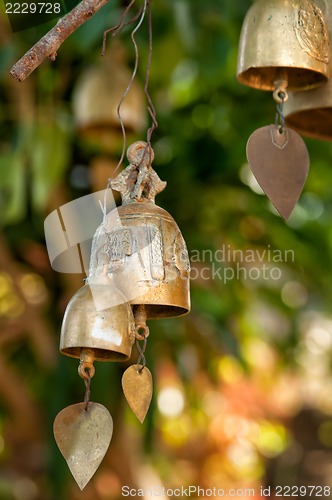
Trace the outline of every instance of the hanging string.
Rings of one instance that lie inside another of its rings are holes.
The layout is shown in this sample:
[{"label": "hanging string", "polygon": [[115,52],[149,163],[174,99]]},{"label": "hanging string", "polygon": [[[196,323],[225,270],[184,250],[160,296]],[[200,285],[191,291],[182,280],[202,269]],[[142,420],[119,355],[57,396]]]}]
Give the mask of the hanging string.
[{"label": "hanging string", "polygon": [[280,134],[282,135],[285,123],[285,118],[283,114],[283,108],[284,104],[288,99],[287,84],[287,80],[279,80],[275,82],[274,81],[275,87],[273,94],[273,98],[276,102],[277,112],[275,118],[275,123],[278,128]]},{"label": "hanging string", "polygon": [[104,32],[102,52],[103,56],[105,52],[107,35],[110,33],[114,36],[122,31],[125,27],[139,19],[137,24],[131,34],[131,39],[134,46],[135,54],[135,63],[131,78],[121,98],[117,107],[117,115],[121,127],[123,139],[123,145],[120,159],[112,175],[108,180],[104,195],[104,200],[102,209],[103,215],[103,225],[106,221],[107,207],[107,197],[108,191],[111,187],[111,182],[122,163],[125,155],[127,143],[127,138],[126,131],[121,114],[121,107],[131,87],[137,73],[139,58],[139,53],[137,43],[135,37],[136,34],[143,22],[146,13],[148,0],[144,0],[144,4],[139,10],[138,14],[124,24],[124,19],[131,8],[134,4],[136,0],[131,0],[130,4],[126,8],[118,24],[114,27]]},{"label": "hanging string", "polygon": [[86,369],[87,377],[84,381],[85,382],[86,390],[84,399],[85,407],[85,411],[87,411],[89,402],[90,402],[91,386],[91,381],[90,370],[88,369]]},{"label": "hanging string", "polygon": [[143,344],[142,348],[138,339],[136,339],[136,346],[138,350],[139,354],[138,360],[137,361],[137,365],[139,365],[142,363],[141,367],[139,368],[139,372],[142,372],[146,365],[145,351],[146,349],[147,342],[147,338],[148,337],[144,336],[143,340]]},{"label": "hanging string", "polygon": [[112,178],[108,182],[109,186],[112,179],[122,163],[126,152],[127,139],[125,127],[122,119],[121,112],[121,108],[122,104],[126,97],[129,91],[136,76],[137,71],[138,67],[139,57],[139,53],[137,43],[135,37],[136,33],[142,24],[145,17],[147,5],[147,0],[144,0],[144,4],[142,10],[141,16],[137,25],[131,34],[131,39],[134,46],[135,52],[135,63],[131,78],[128,85],[119,102],[117,109],[117,115],[121,126],[123,137],[123,146],[121,156],[117,166],[113,173]]},{"label": "hanging string", "polygon": [[125,23],[123,22],[126,16],[134,4],[136,0],[131,0],[130,4],[127,7],[123,13],[118,24],[115,26],[111,28],[104,31],[103,37],[102,52],[102,56],[104,56],[105,55],[107,36],[111,32],[113,37],[114,36],[122,31],[123,28],[138,19],[141,14],[142,7],[140,10],[137,15],[129,21]]},{"label": "hanging string", "polygon": [[285,123],[285,118],[283,112],[283,108],[285,96],[284,92],[280,92],[279,95],[281,99],[281,103],[277,103],[276,105],[277,111],[275,119],[275,123],[279,130],[279,133],[282,134],[283,132],[284,127]]},{"label": "hanging string", "polygon": [[[119,102],[117,109],[117,115],[121,127],[123,139],[123,145],[121,155],[118,163],[112,175],[108,180],[104,195],[104,201],[102,209],[103,215],[103,225],[106,221],[107,207],[107,197],[108,191],[111,187],[111,182],[121,165],[124,159],[127,146],[127,138],[126,131],[121,114],[121,107],[132,85],[137,73],[139,58],[139,52],[135,36],[142,24],[148,10],[149,49],[144,89],[148,105],[147,108],[152,121],[151,127],[147,130],[147,144],[146,149],[151,156],[151,138],[154,131],[159,126],[156,117],[156,111],[148,90],[153,49],[153,40],[152,17],[151,0],[145,0],[137,15],[128,21],[124,22],[126,16],[136,1],[132,0],[123,13],[119,22],[116,26],[105,31],[103,39],[102,55],[104,55],[106,46],[107,35],[110,33],[114,36],[120,33],[125,27],[139,19],[138,23],[131,34],[131,39],[134,46],[135,54],[135,63],[131,78]],[[141,161],[147,156],[144,154]]]},{"label": "hanging string", "polygon": [[158,123],[156,119],[156,112],[150,95],[148,89],[150,74],[151,64],[152,60],[153,44],[152,16],[151,0],[148,0],[148,18],[149,40],[149,50],[148,57],[146,74],[144,90],[148,103],[148,111],[152,120],[152,126],[148,129],[147,134],[147,150],[151,151],[150,146],[151,148],[151,138],[154,131],[158,127]]}]

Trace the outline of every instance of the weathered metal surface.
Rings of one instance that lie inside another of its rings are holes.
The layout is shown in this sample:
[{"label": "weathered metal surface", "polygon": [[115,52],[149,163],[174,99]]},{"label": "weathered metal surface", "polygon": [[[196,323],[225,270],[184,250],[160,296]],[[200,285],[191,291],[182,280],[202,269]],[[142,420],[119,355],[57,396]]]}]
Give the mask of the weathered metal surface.
[{"label": "weathered metal surface", "polygon": [[[332,140],[332,79],[330,78],[328,82],[316,89],[305,92],[289,92],[289,99],[284,108],[284,112],[287,125],[303,135],[319,139]],[[332,0],[326,1],[327,7],[326,20],[327,18],[330,40],[332,33]],[[330,72],[331,70],[331,63],[332,49],[330,44]]]},{"label": "weathered metal surface", "polygon": [[96,232],[92,245],[89,276],[95,279],[99,277],[112,278],[115,284],[128,299],[133,306],[141,304],[146,305],[147,319],[177,316],[187,313],[190,309],[189,283],[190,266],[186,244],[176,223],[169,213],[154,204],[155,195],[166,186],[153,170],[150,163],[153,158],[153,151],[143,142],[133,143],[128,150],[128,158],[131,163],[110,185],[121,193],[123,205],[107,214],[103,222]]},{"label": "weathered metal surface", "polygon": [[111,416],[107,409],[101,404],[90,402],[86,408],[86,403],[81,403],[70,406],[62,410],[57,416],[54,422],[54,433],[55,439],[60,451],[64,457],[74,478],[81,490],[86,486],[98,468],[109,446],[112,437],[113,429],[113,421]]},{"label": "weathered metal surface", "polygon": [[143,423],[151,402],[153,390],[153,385],[151,372],[145,365],[144,369],[141,364],[136,364],[129,367],[124,373],[122,379],[122,385],[125,397],[132,410],[142,424]]},{"label": "weathered metal surface", "polygon": [[288,83],[288,89],[295,90],[312,88],[326,82],[329,76],[329,40],[327,24],[321,10],[313,0],[256,0],[247,13],[242,28],[239,47],[237,75],[239,81],[244,84],[262,90],[274,90],[276,81],[280,79],[286,79]]},{"label": "weathered metal surface", "polygon": [[92,350],[96,361],[124,361],[130,357],[136,330],[132,310],[125,297],[119,290],[115,288],[111,281],[106,279],[95,282],[91,280],[77,291],[68,304],[64,317],[61,330],[60,347],[61,352],[69,356],[80,358],[82,349],[87,348]]},{"label": "weathered metal surface", "polygon": [[257,129],[250,137],[247,144],[247,158],[251,169],[257,181],[265,193],[284,219],[288,219],[301,194],[308,173],[310,160],[309,156],[305,143],[297,133],[285,127],[280,134],[279,127],[272,125]]}]

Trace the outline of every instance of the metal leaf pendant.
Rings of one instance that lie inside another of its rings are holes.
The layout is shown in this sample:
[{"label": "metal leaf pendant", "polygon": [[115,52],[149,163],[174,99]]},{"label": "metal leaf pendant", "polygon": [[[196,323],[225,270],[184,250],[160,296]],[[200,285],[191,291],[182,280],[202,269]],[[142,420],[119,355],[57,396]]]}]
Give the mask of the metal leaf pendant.
[{"label": "metal leaf pendant", "polygon": [[153,390],[152,376],[150,370],[145,366],[142,370],[142,365],[136,364],[129,367],[124,373],[122,379],[122,385],[125,397],[132,410],[142,424],[143,423],[151,402]]},{"label": "metal leaf pendant", "polygon": [[102,405],[97,403],[89,403],[86,410],[86,403],[82,402],[65,408],[56,416],[53,429],[56,442],[69,467],[72,474],[80,489],[82,490],[90,480],[98,468],[109,446],[112,437],[113,429],[113,421],[111,416],[107,409]]},{"label": "metal leaf pendant", "polygon": [[261,187],[272,203],[284,219],[287,220],[294,208],[302,192],[308,173],[310,161],[309,155],[305,144],[301,137],[294,131],[285,127],[281,133],[276,125],[270,125],[258,129],[251,135],[247,143],[247,158],[251,169],[256,179]]}]

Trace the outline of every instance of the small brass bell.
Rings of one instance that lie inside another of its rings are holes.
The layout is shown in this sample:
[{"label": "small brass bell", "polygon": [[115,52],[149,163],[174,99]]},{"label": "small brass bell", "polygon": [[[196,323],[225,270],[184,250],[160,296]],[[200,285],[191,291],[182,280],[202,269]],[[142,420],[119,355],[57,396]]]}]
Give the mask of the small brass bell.
[{"label": "small brass bell", "polygon": [[[287,125],[303,135],[319,139],[332,140],[332,80],[330,79],[327,83],[323,85],[318,89],[311,90],[306,92],[290,92],[286,103],[284,109],[285,120]],[[332,35],[332,0],[327,0],[327,16],[330,39]],[[331,49],[330,51],[330,62],[331,60]]]},{"label": "small brass bell", "polygon": [[239,49],[237,73],[238,80],[244,84],[257,89],[274,91],[276,87],[276,82],[281,80],[287,82],[288,89],[295,90],[313,88],[326,81],[329,75],[329,40],[327,26],[322,11],[313,0],[256,0],[247,13],[242,28]]},{"label": "small brass bell", "polygon": [[80,377],[84,380],[86,388],[84,402],[71,405],[59,412],[55,419],[53,428],[54,436],[60,451],[65,459],[80,489],[84,488],[98,468],[109,446],[113,432],[113,418],[103,405],[90,401],[90,388],[91,380],[95,373],[94,361],[125,361],[131,356],[131,350],[135,339],[136,331],[132,310],[126,298],[114,285],[111,280],[99,279],[88,279],[85,285],[77,291],[70,301],[65,312],[61,331],[60,350],[63,354],[80,359],[78,370]]},{"label": "small brass bell", "polygon": [[123,361],[129,359],[135,336],[135,325],[131,308],[123,294],[111,284],[101,280],[90,280],[76,292],[68,304],[64,317],[61,331],[60,350],[65,355],[82,359],[82,354],[98,361]]},{"label": "small brass bell", "polygon": [[146,319],[163,318],[184,315],[190,310],[189,281],[190,266],[185,242],[176,223],[170,214],[155,204],[154,199],[156,194],[162,191],[166,185],[158,176],[151,166],[153,151],[145,142],[139,141],[129,146],[127,154],[130,165],[110,183],[113,189],[120,192],[123,205],[107,214],[105,221],[98,229],[94,238],[90,263],[90,276],[101,276],[112,277],[116,285],[134,306],[145,305]]}]

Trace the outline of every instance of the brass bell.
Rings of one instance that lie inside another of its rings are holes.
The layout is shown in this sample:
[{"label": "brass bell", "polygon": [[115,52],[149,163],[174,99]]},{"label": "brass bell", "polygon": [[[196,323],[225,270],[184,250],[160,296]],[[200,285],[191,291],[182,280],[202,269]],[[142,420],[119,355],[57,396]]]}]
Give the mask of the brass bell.
[{"label": "brass bell", "polygon": [[154,196],[165,188],[166,183],[161,181],[151,166],[153,152],[151,148],[146,162],[142,160],[142,152],[146,152],[147,144],[141,141],[129,147],[127,155],[130,164],[111,184],[113,189],[119,191],[122,196],[122,205],[108,214],[103,224],[99,227],[93,240],[89,276],[112,276],[114,282],[134,307],[135,314],[135,306],[145,305],[146,319],[163,318],[184,315],[190,310],[189,282],[190,267],[186,244],[176,223],[169,213],[154,203]]},{"label": "brass bell", "polygon": [[237,78],[241,83],[257,89],[274,91],[276,86],[275,81],[286,81],[288,88],[293,90],[313,88],[326,81],[329,75],[329,40],[327,26],[322,12],[318,5],[312,0],[256,0],[247,13],[242,28],[240,39],[237,72]]},{"label": "brass bell", "polygon": [[[73,106],[75,120],[78,131],[85,139],[100,146],[105,150],[112,152],[117,150],[122,137],[122,131],[117,112],[118,105],[131,78],[131,73],[126,64],[125,51],[121,45],[113,43],[111,51],[100,64],[89,67],[79,77],[73,93]],[[135,80],[121,106],[121,116],[128,135],[140,132],[146,125],[146,112],[144,91]]]},{"label": "brass bell", "polygon": [[[303,135],[319,139],[332,140],[332,80],[330,79],[327,83],[323,85],[318,89],[311,90],[306,92],[289,93],[288,100],[285,104],[284,109],[285,120],[287,125]],[[332,35],[332,1],[329,0],[327,4],[327,16],[330,39]],[[331,57],[331,49],[330,51],[330,59]]]},{"label": "brass bell", "polygon": [[62,325],[60,343],[60,351],[64,354],[75,358],[90,357],[94,360],[101,361],[123,361],[129,359],[135,336],[135,326],[132,311],[125,296],[107,280],[87,280],[86,284],[77,291],[68,304],[65,313]]}]

